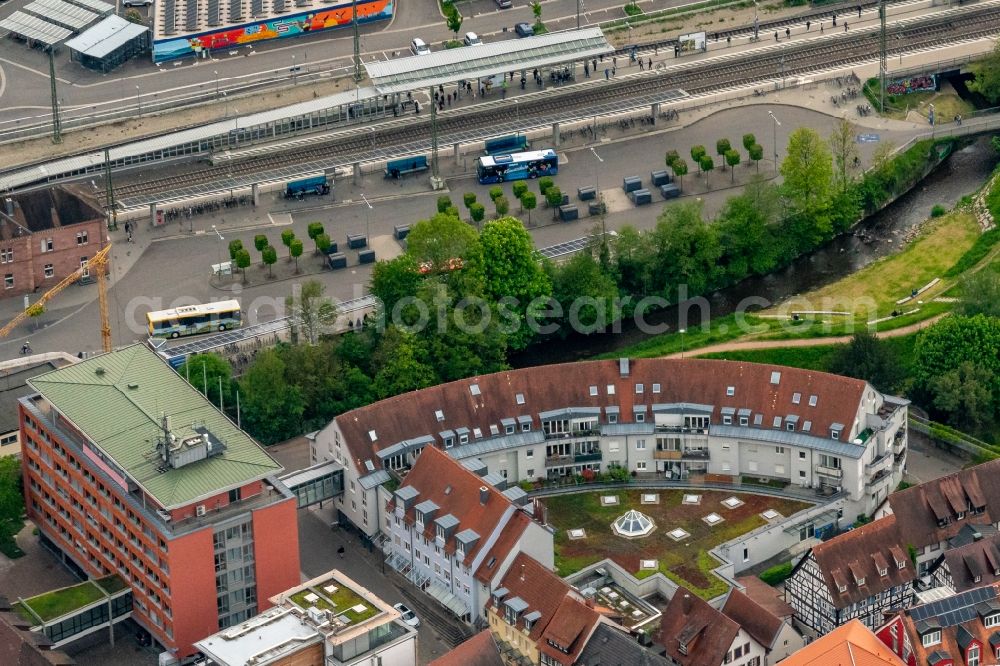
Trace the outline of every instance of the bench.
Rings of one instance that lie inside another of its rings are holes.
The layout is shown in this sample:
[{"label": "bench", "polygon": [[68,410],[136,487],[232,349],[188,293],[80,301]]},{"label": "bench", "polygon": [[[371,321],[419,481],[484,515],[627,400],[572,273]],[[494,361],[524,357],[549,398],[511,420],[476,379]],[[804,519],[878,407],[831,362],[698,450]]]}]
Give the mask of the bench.
[{"label": "bench", "polygon": [[526,151],[529,145],[527,137],[523,135],[507,135],[509,136],[486,140],[484,146],[484,152],[488,155]]},{"label": "bench", "polygon": [[410,225],[395,225],[394,228],[394,238],[397,240],[402,240],[406,238],[410,230]]},{"label": "bench", "polygon": [[371,249],[363,250],[358,253],[359,263],[362,264],[367,264],[374,263],[376,258],[375,251]]},{"label": "bench", "polygon": [[650,175],[651,177],[651,186],[657,187],[671,183],[672,179],[666,170],[659,170],[657,171],[652,171]]},{"label": "bench", "polygon": [[367,246],[367,239],[365,235],[361,234],[347,234],[348,248],[351,249],[359,249]]},{"label": "bench", "polygon": [[626,193],[630,193],[640,189],[642,189],[641,178],[637,176],[631,176],[623,178],[623,189]]},{"label": "bench", "polygon": [[660,185],[660,192],[664,199],[669,199],[676,198],[680,196],[681,192],[679,188],[676,184],[671,184]]},{"label": "bench", "polygon": [[342,253],[335,253],[327,256],[327,263],[331,269],[347,268],[347,257]]},{"label": "bench", "polygon": [[651,203],[651,194],[649,190],[644,188],[630,191],[629,195],[633,203],[637,206]]},{"label": "bench", "polygon": [[429,168],[426,156],[418,156],[387,161],[385,172],[385,177],[397,179],[409,174],[416,173],[428,170]]},{"label": "bench", "polygon": [[575,205],[563,205],[559,207],[559,214],[560,218],[564,223],[579,219],[579,208]]},{"label": "bench", "polygon": [[596,187],[582,187],[578,189],[578,196],[579,200],[583,201],[587,201],[596,199]]}]

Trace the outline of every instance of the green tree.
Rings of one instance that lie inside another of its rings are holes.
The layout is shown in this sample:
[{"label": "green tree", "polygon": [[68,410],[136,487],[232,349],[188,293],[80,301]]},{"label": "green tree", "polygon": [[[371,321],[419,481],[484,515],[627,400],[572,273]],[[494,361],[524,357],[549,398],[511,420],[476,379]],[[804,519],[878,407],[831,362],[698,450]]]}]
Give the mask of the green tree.
[{"label": "green tree", "polygon": [[538,0],[532,0],[531,6],[532,12],[536,23],[541,23],[542,19],[541,20],[543,10],[542,6]]},{"label": "green tree", "polygon": [[485,217],[485,208],[482,203],[474,202],[469,208],[472,221],[477,224],[477,228],[481,224]]},{"label": "green tree", "polygon": [[273,264],[277,262],[277,251],[273,246],[267,245],[262,252],[262,261],[267,265],[269,278],[273,276],[272,269]]},{"label": "green tree", "polygon": [[726,163],[731,167],[731,183],[734,182],[735,172],[735,167],[739,165],[741,161],[741,157],[737,150],[733,149],[729,149],[724,155]]},{"label": "green tree", "polygon": [[963,315],[970,316],[981,314],[991,317],[1000,318],[1000,266],[989,265],[966,276],[961,282],[960,299],[956,310]]},{"label": "green tree", "polygon": [[494,200],[495,211],[498,218],[502,217],[508,214],[509,210],[509,203],[508,199],[504,196],[500,196]]},{"label": "green tree", "polygon": [[727,153],[732,149],[731,142],[727,139],[718,139],[716,145],[717,155],[724,158],[723,163],[723,169],[725,169],[725,158]]},{"label": "green tree", "polygon": [[332,241],[329,235],[325,233],[320,233],[314,240],[316,248],[319,253],[325,254],[332,244]]},{"label": "green tree", "polygon": [[[324,228],[322,224],[318,222],[313,222],[308,225],[307,230],[307,234],[309,238],[315,242],[318,236],[322,235],[324,232]],[[316,252],[319,253],[319,247],[316,243]]]},{"label": "green tree", "polygon": [[551,177],[545,176],[537,180],[539,193],[544,197],[549,189],[554,186],[554,181]]},{"label": "green tree", "polygon": [[295,238],[295,232],[291,229],[286,229],[281,232],[281,239],[283,244],[288,250],[288,260],[291,261],[292,257],[291,248],[291,244]]},{"label": "green tree", "polygon": [[192,354],[177,370],[180,376],[188,380],[193,387],[206,396],[215,405],[220,406],[220,394],[222,398],[221,405],[233,407],[235,403],[232,394],[232,367],[226,359],[214,353]]},{"label": "green tree", "polygon": [[528,214],[528,223],[531,224],[531,211],[537,207],[537,199],[535,193],[527,191],[522,194],[520,200],[522,209],[527,210]]},{"label": "green tree", "polygon": [[789,138],[786,157],[782,163],[780,171],[783,178],[783,190],[795,211],[808,217],[825,213],[831,199],[833,175],[831,155],[827,145],[815,130],[807,127],[801,127],[792,131]]},{"label": "green tree", "polygon": [[427,220],[423,220],[414,225],[407,237],[407,253],[414,257],[418,263],[430,262],[433,270],[439,270],[447,266],[453,258],[474,259],[478,256],[479,246],[478,235],[475,229],[460,220],[445,213],[440,213]]},{"label": "green tree", "polygon": [[325,286],[317,280],[307,280],[300,286],[296,285],[291,296],[287,297],[285,301],[286,306],[301,330],[308,344],[316,344],[320,335],[326,332],[335,325],[337,317],[337,307],[325,294]]},{"label": "green tree", "polygon": [[483,259],[483,276],[484,296],[498,303],[502,299],[514,299],[514,303],[504,300],[512,306],[505,309],[504,320],[512,325],[506,331],[511,349],[524,349],[535,333],[525,325],[525,316],[530,312],[536,312],[540,306],[535,300],[551,295],[551,282],[540,264],[540,258],[530,235],[518,219],[507,217],[485,224],[481,236]]},{"label": "green tree", "polygon": [[934,397],[934,407],[948,416],[949,422],[960,428],[970,429],[975,432],[982,432],[996,422],[997,408],[997,390],[998,376],[980,365],[971,361],[964,361],[955,368],[931,380],[930,389]]},{"label": "green tree", "polygon": [[24,503],[24,495],[22,489],[22,477],[21,462],[18,456],[9,455],[0,457],[0,549],[8,553],[17,551],[11,546],[16,535],[23,527]]},{"label": "green tree", "polygon": [[504,192],[502,186],[497,185],[490,187],[488,192],[491,200],[493,203],[500,197],[504,196]]},{"label": "green tree", "polygon": [[658,219],[656,227],[644,240],[649,244],[653,254],[647,268],[650,283],[655,285],[658,292],[667,299],[674,301],[684,296],[679,287],[683,284],[688,296],[696,296],[705,293],[718,284],[722,271],[717,263],[722,253],[717,230],[703,220],[701,202],[687,202],[667,206]]},{"label": "green tree", "polygon": [[243,245],[241,239],[234,239],[229,242],[228,247],[230,259],[235,262],[237,254],[241,250],[243,250]]},{"label": "green tree", "polygon": [[552,295],[560,304],[563,312],[573,330],[578,333],[589,334],[603,330],[620,316],[616,304],[619,289],[613,278],[605,272],[590,253],[580,251],[564,264],[553,268],[552,283]]},{"label": "green tree", "polygon": [[665,152],[665,165],[669,168],[673,168],[674,163],[681,158],[680,157],[678,151],[672,149]]},{"label": "green tree", "polygon": [[547,204],[553,209],[553,220],[557,217],[559,212],[559,208],[562,204],[563,199],[563,195],[560,189],[553,185],[547,189],[545,196]]},{"label": "green tree", "polygon": [[696,145],[691,147],[690,152],[691,157],[693,162],[699,165],[699,168],[701,171],[702,159],[707,153],[705,147],[701,145]]},{"label": "green tree", "polygon": [[742,136],[742,144],[745,150],[749,152],[752,146],[756,145],[757,143],[755,135],[752,133],[747,133]]},{"label": "green tree", "polygon": [[457,38],[458,33],[460,30],[463,23],[463,17],[453,3],[445,4],[445,12],[446,22],[448,29],[452,31]]},{"label": "green tree", "polygon": [[438,213],[445,214],[449,209],[453,207],[453,204],[450,198],[446,195],[442,195],[437,198],[436,204]]},{"label": "green tree", "polygon": [[427,387],[437,383],[437,377],[433,367],[424,360],[425,352],[414,334],[405,332],[391,325],[386,329],[373,360],[375,367],[379,368],[374,378],[374,389],[377,396],[381,399],[402,393]]},{"label": "green tree", "polygon": [[859,158],[859,152],[857,146],[857,128],[845,117],[841,117],[835,126],[828,140],[835,164],[838,184],[841,191],[846,191],[851,183],[851,179],[848,171],[853,167],[855,160]]},{"label": "green tree", "polygon": [[831,372],[865,380],[883,391],[892,391],[901,379],[898,359],[892,349],[882,341],[871,331],[865,330],[855,334],[849,343],[839,348],[834,355],[831,364]]},{"label": "green tree", "polygon": [[706,154],[701,156],[699,164],[700,171],[704,173],[714,171],[714,159],[709,155]]},{"label": "green tree", "polygon": [[468,192],[463,195],[463,203],[468,210],[472,204],[476,203],[477,199],[477,194],[470,192]]},{"label": "green tree", "polygon": [[391,315],[398,302],[404,298],[412,297],[416,294],[417,288],[422,279],[417,259],[410,253],[405,253],[389,261],[378,261],[373,268],[371,283],[371,292],[380,301],[387,316]]},{"label": "green tree", "polygon": [[246,270],[251,264],[251,258],[249,252],[245,249],[240,249],[237,253],[235,259],[236,265],[242,271],[244,283],[246,279]]},{"label": "green tree", "polygon": [[748,148],[748,153],[749,159],[755,163],[756,170],[759,174],[759,163],[761,159],[763,159],[764,152],[763,147],[759,144],[754,144]]},{"label": "green tree", "polygon": [[273,444],[300,434],[302,430],[301,416],[306,410],[300,387],[288,381],[285,374],[285,364],[275,349],[265,349],[258,354],[253,362],[239,380],[242,423],[249,433],[265,444]]},{"label": "green tree", "polygon": [[672,170],[674,175],[678,180],[682,187],[683,180],[683,176],[688,173],[688,166],[686,161],[678,156],[669,166]]},{"label": "green tree", "polygon": [[124,18],[129,22],[140,25],[146,25],[146,22],[139,11],[133,8],[128,8],[125,12]]},{"label": "green tree", "polygon": [[970,66],[975,78],[967,84],[970,91],[981,93],[992,105],[1000,101],[1000,40],[995,45],[993,51],[986,57]]},{"label": "green tree", "polygon": [[780,194],[777,187],[755,176],[739,195],[728,198],[715,223],[722,250],[719,265],[726,270],[730,281],[738,281],[751,274],[763,275],[771,272],[779,263],[779,245],[773,241],[773,232],[780,217]]},{"label": "green tree", "polygon": [[268,240],[266,236],[267,235],[259,234],[254,236],[254,245],[256,249],[261,255],[261,266],[264,267],[264,260],[263,255],[265,248],[269,246]]},{"label": "green tree", "polygon": [[289,247],[290,256],[295,260],[295,268],[296,274],[300,273],[299,268],[298,259],[303,253],[304,247],[301,239],[293,239]]},{"label": "green tree", "polygon": [[512,186],[513,195],[516,199],[520,199],[523,194],[528,190],[527,184],[523,181],[515,181]]}]

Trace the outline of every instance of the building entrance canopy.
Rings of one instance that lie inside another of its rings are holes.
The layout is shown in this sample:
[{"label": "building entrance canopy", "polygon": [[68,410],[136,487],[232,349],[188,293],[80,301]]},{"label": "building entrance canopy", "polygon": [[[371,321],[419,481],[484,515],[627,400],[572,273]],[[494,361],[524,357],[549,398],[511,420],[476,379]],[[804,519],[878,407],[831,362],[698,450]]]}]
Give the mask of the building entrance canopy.
[{"label": "building entrance canopy", "polygon": [[579,30],[552,33],[516,40],[507,40],[481,45],[450,49],[430,54],[369,63],[364,65],[374,87],[382,94],[400,93],[465,80],[473,80],[528,68],[544,67],[592,58],[611,53],[615,50],[606,40],[600,28],[587,28]]}]

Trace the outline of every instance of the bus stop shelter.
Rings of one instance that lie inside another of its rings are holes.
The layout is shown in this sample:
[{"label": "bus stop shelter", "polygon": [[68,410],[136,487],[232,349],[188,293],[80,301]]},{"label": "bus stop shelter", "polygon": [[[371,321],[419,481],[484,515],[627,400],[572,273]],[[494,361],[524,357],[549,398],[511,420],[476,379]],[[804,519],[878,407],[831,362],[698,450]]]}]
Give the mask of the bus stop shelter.
[{"label": "bus stop shelter", "polygon": [[65,43],[70,50],[71,60],[79,62],[87,68],[105,72],[111,71],[129,59],[150,49],[151,34],[148,28],[128,21],[116,15],[111,15],[83,33]]},{"label": "bus stop shelter", "polygon": [[397,94],[461,81],[481,79],[528,68],[540,68],[573,62],[579,62],[614,52],[614,48],[608,43],[600,28],[583,29],[551,33],[527,38],[501,41],[440,51],[425,55],[365,63],[365,68],[374,88],[381,94]]}]

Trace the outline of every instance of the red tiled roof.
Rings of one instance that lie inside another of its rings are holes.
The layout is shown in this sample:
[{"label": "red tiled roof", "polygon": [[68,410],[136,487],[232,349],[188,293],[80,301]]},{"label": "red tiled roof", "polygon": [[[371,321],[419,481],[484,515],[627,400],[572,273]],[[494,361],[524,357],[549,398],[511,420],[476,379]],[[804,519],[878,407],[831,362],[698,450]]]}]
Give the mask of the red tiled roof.
[{"label": "red tiled roof", "polygon": [[[620,407],[620,422],[633,421],[633,404],[676,403],[683,402],[714,405],[716,423],[722,407],[747,408],[762,415],[765,428],[773,422],[773,417],[794,414],[812,422],[811,433],[827,439],[831,423],[847,424],[840,438],[846,442],[866,385],[860,380],[820,372],[773,365],[718,360],[657,358],[631,360],[627,377],[622,377],[617,360],[591,361],[524,368],[456,381],[400,395],[343,414],[335,418],[357,469],[363,473],[365,460],[382,467],[376,452],[400,442],[427,434],[436,437],[440,431],[461,427],[481,429],[488,436],[490,425],[499,425],[501,419],[529,415],[535,420],[539,412],[570,407]],[[819,396],[816,407],[809,406],[809,395]],[[780,373],[779,384],[771,384],[771,373]],[[660,384],[660,394],[652,393],[652,383]],[[643,384],[643,394],[636,394],[635,384]],[[800,393],[799,405],[792,402],[793,393]],[[526,398],[520,405],[515,396],[520,393]],[[616,387],[613,396],[608,394],[607,385]],[[734,387],[734,396],[727,396],[727,387]],[[473,384],[479,385],[477,395],[470,390]],[[376,439],[373,443],[368,432],[375,431]],[[596,395],[591,395],[590,386],[597,386]],[[443,411],[443,419],[437,420],[437,410]]]},{"label": "red tiled roof", "polygon": [[722,609],[722,613],[734,621],[755,639],[760,644],[767,649],[771,648],[784,623],[782,619],[774,615],[741,591],[733,589]]},{"label": "red tiled roof", "polygon": [[[847,623],[820,637],[780,662],[782,666],[907,666],[904,662],[876,637],[874,633],[857,619],[852,619]],[[923,666],[927,663],[917,661]]]},{"label": "red tiled roof", "polygon": [[438,658],[430,662],[428,666],[504,666],[504,662],[500,656],[498,648],[489,628],[462,643],[452,650]]},{"label": "red tiled roof", "polygon": [[[739,625],[734,621],[683,587],[679,587],[662,614],[657,642],[666,649],[667,655],[683,666],[720,666],[739,631]],[[687,654],[682,654],[679,647],[682,641],[687,645]]]},{"label": "red tiled roof", "polygon": [[511,518],[495,543],[483,559],[480,565],[473,574],[476,579],[487,586],[499,569],[499,565],[507,556],[527,528],[528,524],[532,522],[530,517],[522,511],[517,511]]},{"label": "red tiled roof", "polygon": [[[958,533],[964,525],[988,524],[1000,521],[1000,459],[983,463],[974,467],[891,494],[889,500],[892,511],[897,517],[900,532],[904,542],[919,548],[950,539]],[[957,512],[967,512],[969,504],[975,507],[985,507],[985,512],[978,515],[966,514],[962,520],[957,519]],[[940,519],[949,520],[948,524],[939,527]]]},{"label": "red tiled roof", "polygon": [[[835,607],[839,609],[873,596],[893,587],[910,583],[915,577],[914,567],[908,557],[903,560],[904,568],[900,570],[896,564],[897,557],[892,554],[894,548],[898,552],[905,549],[905,543],[900,536],[895,515],[889,516],[842,534],[813,548],[812,553],[824,577]],[[879,572],[873,557],[880,552],[891,563],[884,577]],[[840,586],[846,587],[846,592],[840,593]],[[864,584],[858,585],[858,579],[864,579]]]},{"label": "red tiled roof", "polygon": [[[953,581],[953,589],[957,592],[962,592],[971,588],[1000,582],[1000,533],[987,538],[945,551],[944,557]],[[980,580],[976,581],[974,571],[980,576]]]},{"label": "red tiled roof", "polygon": [[780,592],[755,576],[743,576],[736,579],[745,589],[745,594],[756,603],[773,615],[781,619],[789,618],[794,615],[794,609],[781,596]]},{"label": "red tiled roof", "polygon": [[[547,569],[533,558],[523,553],[518,553],[507,572],[500,582],[499,588],[505,588],[509,591],[500,602],[499,607],[495,606],[502,618],[505,613],[503,601],[519,597],[529,605],[518,617],[516,628],[523,629],[523,617],[537,610],[542,616],[533,624],[529,637],[532,641],[537,641],[553,618],[564,597],[570,592],[570,586],[553,572]],[[491,596],[490,605],[494,602]]]},{"label": "red tiled roof", "polygon": [[[539,650],[560,663],[569,666],[575,662],[600,618],[600,613],[578,600],[568,595],[563,598],[552,619],[547,625],[538,643]],[[555,648],[551,643],[554,643],[567,651]]]},{"label": "red tiled roof", "polygon": [[[433,515],[434,520],[451,513],[460,521],[455,534],[467,529],[473,529],[480,537],[475,546],[466,552],[465,565],[469,565],[507,512],[515,509],[513,503],[498,490],[467,469],[446,453],[433,447],[427,447],[421,453],[400,488],[411,486],[420,492],[413,505],[429,500],[433,501],[439,508]],[[435,524],[432,520],[425,523],[424,536],[432,542],[435,538]],[[405,514],[408,523],[414,523],[414,510],[412,506]],[[454,536],[446,544],[445,549],[450,553],[455,551]],[[480,488],[486,488],[487,499],[485,504],[481,503]],[[394,509],[395,499],[390,504],[390,511]],[[518,536],[524,529],[522,524]]]}]

